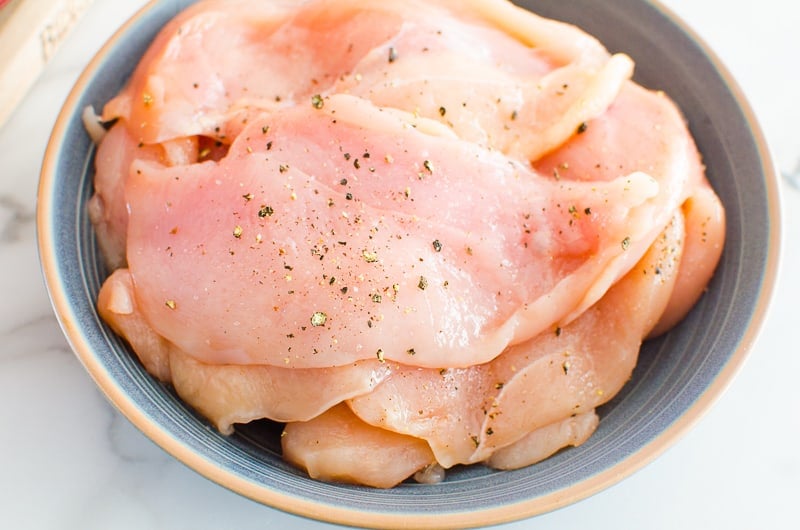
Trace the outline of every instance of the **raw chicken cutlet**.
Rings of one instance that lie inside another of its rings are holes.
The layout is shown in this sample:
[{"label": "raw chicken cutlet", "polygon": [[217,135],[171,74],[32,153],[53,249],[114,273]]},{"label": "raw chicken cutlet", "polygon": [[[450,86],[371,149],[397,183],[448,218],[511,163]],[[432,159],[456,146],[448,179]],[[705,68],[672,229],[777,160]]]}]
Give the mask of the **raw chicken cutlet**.
[{"label": "raw chicken cutlet", "polygon": [[665,94],[642,88],[631,80],[634,64],[626,54],[611,55],[596,39],[569,25],[539,17],[503,0],[437,1],[271,0],[202,0],[175,17],[155,39],[124,90],[104,106],[102,120],[113,124],[97,146],[95,188],[88,211],[111,272],[97,297],[100,316],[127,341],[146,369],[228,435],[240,424],[262,419],[286,423],[281,441],[285,458],[317,478],[390,488],[412,476],[423,483],[442,480],[450,466],[482,463],[502,470],[526,466],[587,440],[599,423],[595,409],[612,398],[631,377],[642,341],[676,326],[702,294],[722,253],[725,211],[705,176],[701,159],[680,112]]}]

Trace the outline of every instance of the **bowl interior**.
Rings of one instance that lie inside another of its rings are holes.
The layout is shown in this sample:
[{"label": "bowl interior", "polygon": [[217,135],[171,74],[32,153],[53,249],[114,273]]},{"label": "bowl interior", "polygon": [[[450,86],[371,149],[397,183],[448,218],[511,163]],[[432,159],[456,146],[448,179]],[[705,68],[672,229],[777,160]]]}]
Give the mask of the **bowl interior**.
[{"label": "bowl interior", "polygon": [[223,437],[187,407],[168,389],[147,374],[122,341],[100,321],[93,304],[107,271],[101,261],[85,206],[92,192],[94,146],[83,128],[79,114],[87,104],[99,110],[123,85],[158,29],[190,1],[174,0],[153,3],[127,24],[97,56],[75,87],[56,126],[43,168],[39,212],[40,249],[47,282],[58,316],[75,351],[101,388],[129,419],[170,453],[210,478],[256,500],[297,513],[350,524],[433,526],[488,524],[543,512],[588,496],[644,465],[676,439],[719,395],[742,362],[761,320],[770,294],[777,258],[777,182],[759,130],[733,82],[703,46],[660,7],[640,0],[596,1],[529,0],[517,2],[542,15],[575,23],[599,38],[612,51],[626,51],[636,62],[636,79],[646,87],[665,90],[682,108],[708,167],[708,176],[728,210],[727,240],[720,266],[705,295],[683,323],[662,338],[645,343],[633,378],[615,399],[600,409],[601,421],[597,432],[583,446],[562,451],[537,466],[500,473],[480,466],[451,469],[444,483],[424,486],[408,483],[388,491],[315,482],[282,461],[279,451],[279,426],[263,421],[240,427],[233,436]]}]

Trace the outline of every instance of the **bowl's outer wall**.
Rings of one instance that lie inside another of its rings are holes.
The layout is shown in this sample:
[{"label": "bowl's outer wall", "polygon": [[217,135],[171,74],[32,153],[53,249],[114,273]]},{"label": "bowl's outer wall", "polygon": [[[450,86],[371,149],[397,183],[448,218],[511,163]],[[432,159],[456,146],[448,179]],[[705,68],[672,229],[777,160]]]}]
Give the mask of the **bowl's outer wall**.
[{"label": "bowl's outer wall", "polygon": [[50,210],[39,221],[45,274],[62,326],[81,360],[106,394],[137,426],[180,459],[211,478],[257,500],[311,516],[343,522],[392,526],[393,516],[404,516],[403,523],[418,526],[485,524],[536,513],[582,498],[612,483],[646,463],[683,431],[674,425],[689,424],[710,405],[709,388],[718,394],[724,386],[719,377],[730,378],[741,363],[768,294],[763,279],[773,273],[777,226],[776,182],[758,129],[737,90],[707,51],[659,7],[637,0],[598,2],[591,0],[533,0],[517,2],[542,15],[575,23],[600,39],[612,51],[624,51],[636,60],[636,79],[645,86],[667,92],[681,107],[707,164],[708,176],[728,210],[727,242],[720,266],[705,296],[680,326],[660,339],[645,343],[633,380],[601,412],[602,421],[596,434],[583,446],[565,451],[534,467],[500,473],[478,466],[452,470],[443,484],[422,486],[408,483],[389,491],[315,482],[281,461],[274,426],[257,424],[242,428],[232,437],[221,436],[163,386],[147,375],[123,343],[99,320],[93,304],[106,271],[99,257],[85,207],[91,192],[93,146],[81,123],[80,112],[88,104],[99,110],[122,86],[160,27],[190,2],[173,0],[152,3],[121,31],[91,64],[73,92],[58,123],[44,166],[40,202]]}]

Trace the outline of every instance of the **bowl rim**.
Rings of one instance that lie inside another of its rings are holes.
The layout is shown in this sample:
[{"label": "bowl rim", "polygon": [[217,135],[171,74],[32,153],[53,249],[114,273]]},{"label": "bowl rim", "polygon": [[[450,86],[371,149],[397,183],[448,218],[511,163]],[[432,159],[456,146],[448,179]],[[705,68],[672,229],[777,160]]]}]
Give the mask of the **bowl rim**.
[{"label": "bowl rim", "polygon": [[367,525],[377,528],[464,528],[515,521],[561,508],[594,495],[638,471],[671,447],[698,422],[727,389],[743,365],[766,320],[778,277],[782,238],[780,186],[776,165],[756,116],[741,88],[724,64],[707,43],[684,21],[658,0],[641,0],[656,8],[704,52],[712,66],[716,68],[744,116],[762,162],[761,167],[765,181],[770,228],[764,275],[748,326],[736,349],[711,383],[688,409],[659,435],[616,464],[580,482],[542,496],[516,503],[472,511],[422,514],[416,517],[407,514],[369,511],[318,504],[286,494],[222,469],[150,420],[141,408],[130,398],[96,357],[72,304],[62,289],[62,268],[54,251],[58,233],[50,215],[58,205],[53,190],[57,175],[57,161],[61,142],[70,121],[81,109],[77,108],[81,95],[96,73],[103,60],[135,23],[162,1],[150,0],[114,32],[86,66],[70,91],[55,122],[42,163],[37,199],[36,227],[39,256],[43,275],[51,303],[63,332],[79,360],[109,401],[144,434],[172,456],[203,476],[247,498],[283,511],[328,522],[349,525]]}]

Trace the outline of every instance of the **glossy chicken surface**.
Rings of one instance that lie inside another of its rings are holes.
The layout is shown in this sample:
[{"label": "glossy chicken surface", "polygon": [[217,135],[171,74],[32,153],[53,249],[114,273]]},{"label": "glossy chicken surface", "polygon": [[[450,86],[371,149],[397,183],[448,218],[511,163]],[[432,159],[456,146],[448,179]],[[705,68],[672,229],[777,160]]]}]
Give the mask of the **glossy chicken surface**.
[{"label": "glossy chicken surface", "polygon": [[724,209],[705,178],[701,158],[679,111],[666,95],[644,89],[630,80],[635,65],[625,54],[610,55],[601,44],[575,27],[541,18],[501,0],[415,2],[327,0],[299,2],[205,0],[194,5],[162,29],[125,89],[103,108],[103,120],[116,120],[97,148],[95,192],[88,209],[112,272],[101,290],[97,308],[106,322],[127,340],[146,368],[227,434],[239,424],[263,418],[287,423],[282,441],[285,457],[317,478],[391,487],[420,471],[482,462],[503,469],[533,464],[564,447],[585,442],[598,424],[594,409],[614,396],[631,376],[642,340],[673,327],[700,297],[719,259],[724,239]]}]

